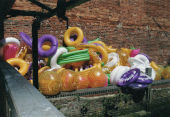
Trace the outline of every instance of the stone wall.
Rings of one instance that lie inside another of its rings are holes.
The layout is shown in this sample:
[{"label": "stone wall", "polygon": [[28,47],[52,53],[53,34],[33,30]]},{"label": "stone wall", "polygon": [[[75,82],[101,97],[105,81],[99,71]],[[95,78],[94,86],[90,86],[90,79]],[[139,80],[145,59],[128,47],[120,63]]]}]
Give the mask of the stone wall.
[{"label": "stone wall", "polygon": [[[170,56],[170,10],[169,8],[170,4],[170,0],[92,0],[87,2],[68,11],[67,10],[67,15],[70,21],[69,26],[75,26],[80,27],[83,31],[88,40],[92,40],[99,37],[106,43],[116,48],[125,47],[130,47],[134,46],[136,48],[140,48],[142,52],[148,54],[153,60],[159,64],[166,65]],[[12,36],[19,38],[19,32],[23,31],[31,36],[31,25],[34,18],[30,17],[22,17],[20,16],[15,18],[9,18],[5,23],[5,37]],[[42,36],[44,34],[50,34],[55,35],[62,43],[63,36],[66,29],[66,22],[60,22],[55,15],[49,19],[42,22],[41,27],[39,31],[39,36]],[[29,10],[33,10],[47,12],[25,0],[16,0],[15,5],[14,3],[13,9]],[[48,5],[53,8],[57,5],[57,0],[38,0]]]},{"label": "stone wall", "polygon": [[[90,92],[86,95],[80,96],[76,95],[63,97],[48,97],[48,100],[67,117],[169,117],[170,111],[169,106],[170,108],[170,97],[169,99],[170,94],[168,93],[170,90],[169,85],[170,87],[169,81],[169,79],[166,84],[163,80],[162,82],[157,82],[160,84],[153,83],[153,84],[149,90],[143,90],[145,89],[139,90],[134,90],[126,88],[122,90],[118,88],[116,92],[115,90],[111,93],[110,91],[108,94],[106,90],[104,94],[93,95],[94,91]],[[100,90],[104,90],[106,88],[99,88],[95,90],[100,91]],[[88,90],[86,89],[85,88],[82,92]],[[89,90],[93,90],[95,89],[88,89]]]}]

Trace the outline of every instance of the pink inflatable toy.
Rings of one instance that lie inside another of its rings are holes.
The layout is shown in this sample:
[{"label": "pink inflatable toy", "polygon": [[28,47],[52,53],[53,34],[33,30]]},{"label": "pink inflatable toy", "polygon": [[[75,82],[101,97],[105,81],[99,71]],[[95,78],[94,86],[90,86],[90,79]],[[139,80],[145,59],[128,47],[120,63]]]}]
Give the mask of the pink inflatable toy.
[{"label": "pink inflatable toy", "polygon": [[139,55],[140,50],[141,49],[135,49],[131,51],[130,56],[131,57],[135,57],[138,53]]},{"label": "pink inflatable toy", "polygon": [[3,49],[3,56],[4,60],[10,59],[11,58],[15,58],[16,55],[19,50],[19,46],[17,44],[13,43],[8,43],[10,44],[6,44]]},{"label": "pink inflatable toy", "polygon": [[108,77],[106,77],[106,81],[104,87],[107,87],[108,85]]}]

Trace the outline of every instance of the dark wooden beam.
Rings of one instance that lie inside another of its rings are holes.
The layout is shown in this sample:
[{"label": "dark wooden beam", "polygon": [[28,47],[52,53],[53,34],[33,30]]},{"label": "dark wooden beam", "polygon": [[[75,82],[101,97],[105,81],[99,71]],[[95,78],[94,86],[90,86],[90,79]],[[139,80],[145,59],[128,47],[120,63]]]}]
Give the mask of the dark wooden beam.
[{"label": "dark wooden beam", "polygon": [[[57,4],[57,7],[53,9],[49,8],[48,6],[44,5],[41,3],[35,0],[28,0],[43,8],[49,11],[48,13],[45,13],[33,11],[29,11],[21,10],[11,9],[8,14],[12,17],[19,16],[30,16],[37,17],[37,16],[43,19],[44,20],[49,18],[55,15],[57,16],[57,10],[60,8]],[[66,9],[68,10],[72,8],[88,1],[91,1],[89,0],[71,0],[68,2],[66,2]]]},{"label": "dark wooden beam", "polygon": [[4,21],[6,18],[6,16],[8,12],[11,8],[15,1],[16,0],[0,0],[0,39],[1,41],[4,37]]},{"label": "dark wooden beam", "polygon": [[38,6],[42,8],[43,9],[45,9],[49,11],[51,11],[53,10],[49,7],[36,0],[29,0],[29,1]]},{"label": "dark wooden beam", "polygon": [[44,16],[48,13],[37,12],[35,11],[31,11],[19,10],[11,9],[8,14],[9,15],[11,16],[9,17],[23,16],[31,16],[35,17],[40,16],[38,17],[43,16]]},{"label": "dark wooden beam", "polygon": [[5,19],[5,15],[6,16],[8,12],[11,8],[15,1],[16,0],[0,0],[0,19]]},{"label": "dark wooden beam", "polygon": [[30,11],[20,10],[11,9],[8,14],[9,15],[11,16],[9,17],[23,16],[29,16],[38,17],[42,20],[48,19],[49,18],[55,15],[57,15],[57,8],[53,9],[51,9],[53,10],[47,13],[38,12],[34,11]]},{"label": "dark wooden beam", "polygon": [[79,6],[79,5],[89,1],[91,0],[69,0],[71,1],[67,2],[66,9],[69,10],[77,6]]}]

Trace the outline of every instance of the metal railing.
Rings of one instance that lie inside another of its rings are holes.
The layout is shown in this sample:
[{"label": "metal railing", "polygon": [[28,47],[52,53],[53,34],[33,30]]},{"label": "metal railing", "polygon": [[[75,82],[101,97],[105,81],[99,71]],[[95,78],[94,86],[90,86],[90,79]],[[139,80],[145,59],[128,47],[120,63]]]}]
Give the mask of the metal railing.
[{"label": "metal railing", "polygon": [[4,61],[0,59],[0,117],[64,117],[64,115],[59,111],[35,88],[22,76],[17,72],[14,68]]}]

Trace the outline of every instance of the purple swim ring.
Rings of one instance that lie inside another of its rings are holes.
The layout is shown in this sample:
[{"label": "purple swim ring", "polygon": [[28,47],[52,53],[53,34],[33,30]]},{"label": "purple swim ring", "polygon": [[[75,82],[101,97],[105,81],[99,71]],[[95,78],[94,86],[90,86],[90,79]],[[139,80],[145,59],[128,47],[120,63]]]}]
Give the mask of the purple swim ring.
[{"label": "purple swim ring", "polygon": [[147,84],[151,84],[153,80],[152,79],[152,78],[147,75],[144,74],[140,76],[139,77],[136,81],[136,83]]},{"label": "purple swim ring", "polygon": [[[39,55],[43,57],[47,57],[51,56],[57,51],[58,45],[58,39],[57,41],[56,37],[52,36],[54,35],[47,34],[45,35],[44,35],[38,39],[38,49]],[[44,42],[48,42],[47,41],[51,42],[51,48],[50,49],[46,51],[42,49],[42,46]]]},{"label": "purple swim ring", "polygon": [[26,33],[22,32],[19,33],[21,34],[19,34],[22,39],[28,46],[32,48],[32,38],[29,37]]},{"label": "purple swim ring", "polygon": [[125,86],[129,85],[129,84],[134,82],[139,78],[140,74],[140,69],[136,68],[132,69],[124,73],[121,77],[117,84],[120,86]]},{"label": "purple swim ring", "polygon": [[152,61],[150,57],[146,54],[142,53],[138,53],[145,56],[149,61],[150,63]]},{"label": "purple swim ring", "polygon": [[146,84],[134,83],[132,83],[127,86],[133,89],[142,89],[148,87],[148,85]]}]

